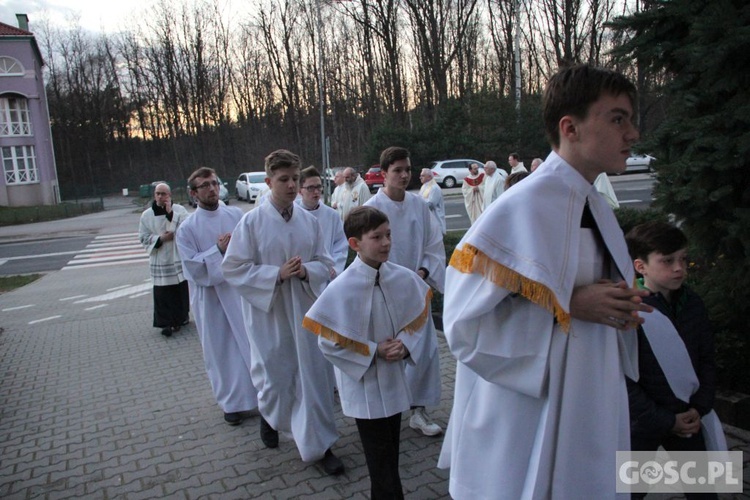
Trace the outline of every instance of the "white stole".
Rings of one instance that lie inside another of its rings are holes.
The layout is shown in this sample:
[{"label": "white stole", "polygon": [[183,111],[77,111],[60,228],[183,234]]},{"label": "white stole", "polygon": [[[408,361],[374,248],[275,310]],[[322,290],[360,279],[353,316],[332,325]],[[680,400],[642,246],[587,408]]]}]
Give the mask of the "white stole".
[{"label": "white stole", "polygon": [[[658,362],[667,379],[668,384],[678,399],[688,403],[691,397],[698,389],[700,385],[685,344],[670,320],[657,309],[650,313],[641,313],[645,321],[642,327],[647,339]],[[727,451],[727,445],[721,424],[714,410],[702,417],[701,421],[707,451]]]}]

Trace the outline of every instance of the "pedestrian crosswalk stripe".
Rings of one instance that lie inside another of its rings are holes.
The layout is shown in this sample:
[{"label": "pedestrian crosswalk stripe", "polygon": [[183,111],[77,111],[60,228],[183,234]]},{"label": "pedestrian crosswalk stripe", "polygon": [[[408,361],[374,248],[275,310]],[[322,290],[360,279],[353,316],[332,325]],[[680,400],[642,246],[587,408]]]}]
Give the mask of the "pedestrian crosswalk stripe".
[{"label": "pedestrian crosswalk stripe", "polygon": [[94,238],[84,249],[79,251],[61,270],[67,270],[128,264],[141,264],[148,263],[148,256],[140,243],[138,233],[120,233],[122,234],[101,235]]}]

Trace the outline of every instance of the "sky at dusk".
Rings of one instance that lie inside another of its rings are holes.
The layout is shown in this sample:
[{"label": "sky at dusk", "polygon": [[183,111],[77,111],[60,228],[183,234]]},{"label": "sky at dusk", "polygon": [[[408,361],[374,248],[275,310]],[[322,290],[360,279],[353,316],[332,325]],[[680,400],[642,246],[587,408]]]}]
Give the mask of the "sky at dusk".
[{"label": "sky at dusk", "polygon": [[[0,0],[0,22],[17,27],[16,13],[25,13],[29,18],[29,28],[33,33],[35,23],[39,25],[48,19],[55,26],[63,28],[75,26],[77,20],[82,27],[94,32],[100,32],[113,33],[124,27],[132,27],[154,5],[160,0]],[[227,0],[220,3],[227,12],[233,10],[232,3],[237,6],[253,4],[251,0]],[[170,4],[177,3],[170,0]]]}]

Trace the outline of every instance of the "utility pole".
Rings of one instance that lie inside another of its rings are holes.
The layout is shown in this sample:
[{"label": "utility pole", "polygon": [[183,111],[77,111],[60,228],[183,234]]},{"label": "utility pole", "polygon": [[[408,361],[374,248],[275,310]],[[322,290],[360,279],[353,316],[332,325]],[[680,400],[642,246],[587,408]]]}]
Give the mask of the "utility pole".
[{"label": "utility pole", "polygon": [[328,173],[330,169],[329,160],[328,142],[325,130],[325,110],[324,77],[324,53],[323,44],[324,44],[321,0],[316,0],[318,41],[318,82],[320,115],[321,158],[322,180],[324,192],[324,202],[328,203],[330,199],[331,189],[331,183],[328,177]]},{"label": "utility pole", "polygon": [[514,0],[514,12],[515,16],[514,37],[514,62],[515,84],[515,104],[517,115],[517,123],[520,123],[520,112],[521,90],[521,68],[520,59],[521,55],[520,44],[520,26],[521,22],[520,11],[520,0]]}]

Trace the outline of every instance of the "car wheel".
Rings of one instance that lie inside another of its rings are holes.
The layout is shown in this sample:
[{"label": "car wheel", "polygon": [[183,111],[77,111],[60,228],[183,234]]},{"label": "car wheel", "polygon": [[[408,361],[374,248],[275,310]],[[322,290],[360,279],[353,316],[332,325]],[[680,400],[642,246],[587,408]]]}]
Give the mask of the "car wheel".
[{"label": "car wheel", "polygon": [[241,196],[239,191],[237,189],[236,193],[236,197],[238,201],[242,201],[243,198]]},{"label": "car wheel", "polygon": [[451,177],[446,177],[443,182],[445,188],[451,188],[455,187],[456,183],[455,179]]}]

